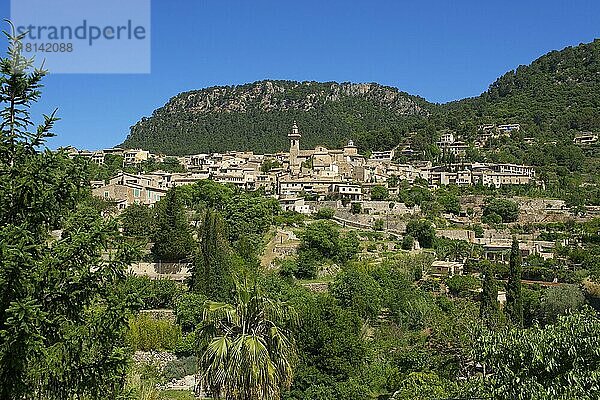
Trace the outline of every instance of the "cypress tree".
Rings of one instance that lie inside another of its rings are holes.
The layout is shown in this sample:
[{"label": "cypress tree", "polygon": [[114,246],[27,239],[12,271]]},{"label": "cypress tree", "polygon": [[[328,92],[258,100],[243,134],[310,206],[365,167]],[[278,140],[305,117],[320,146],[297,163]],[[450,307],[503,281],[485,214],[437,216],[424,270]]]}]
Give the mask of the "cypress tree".
[{"label": "cypress tree", "polygon": [[483,269],[483,276],[482,293],[480,307],[480,318],[485,322],[488,327],[492,327],[496,326],[500,318],[500,311],[499,304],[497,299],[498,295],[498,289],[497,282],[494,276],[493,268],[488,262]]},{"label": "cypress tree", "polygon": [[231,298],[233,287],[233,279],[232,275],[233,263],[232,261],[233,253],[230,247],[225,230],[225,224],[221,215],[216,211],[208,209],[204,215],[201,231],[199,235],[200,241],[199,250],[194,263],[194,267],[192,273],[192,290],[202,293],[211,300],[218,301],[225,301]]},{"label": "cypress tree", "polygon": [[513,238],[512,246],[510,255],[509,274],[507,285],[506,301],[506,312],[512,323],[517,326],[522,327],[523,325],[523,304],[521,290],[522,260],[521,253],[519,247],[519,243],[517,239]]},{"label": "cypress tree", "polygon": [[157,206],[157,212],[156,216],[157,222],[156,231],[154,235],[154,244],[151,251],[155,258],[162,261],[175,262],[184,259],[193,254],[194,248],[194,241],[191,233],[191,229],[183,206],[177,194],[177,190],[174,188],[167,192],[166,196]]}]

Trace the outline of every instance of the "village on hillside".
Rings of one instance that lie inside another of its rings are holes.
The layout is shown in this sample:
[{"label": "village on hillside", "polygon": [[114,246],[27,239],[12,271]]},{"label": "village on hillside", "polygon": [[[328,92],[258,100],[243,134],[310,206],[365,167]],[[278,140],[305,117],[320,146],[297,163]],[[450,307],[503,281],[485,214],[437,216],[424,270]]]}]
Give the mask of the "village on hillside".
[{"label": "village on hillside", "polygon": [[[301,213],[310,213],[314,211],[304,205],[304,199],[309,198],[316,200],[337,199],[354,201],[371,200],[371,187],[384,185],[392,196],[399,181],[405,181],[411,184],[418,180],[425,181],[432,188],[453,184],[460,186],[480,185],[497,188],[506,185],[518,185],[536,183],[533,166],[509,164],[475,163],[462,163],[434,165],[429,161],[400,164],[394,161],[396,152],[412,153],[410,148],[397,148],[387,151],[374,151],[367,157],[358,153],[357,148],[351,140],[341,149],[328,149],[321,146],[308,150],[300,149],[301,131],[295,123],[288,135],[290,142],[290,152],[263,155],[246,152],[233,151],[222,154],[200,154],[177,157],[178,162],[184,167],[186,172],[168,173],[160,171],[134,174],[122,172],[106,181],[92,181],[94,195],[117,202],[120,209],[132,204],[154,205],[169,188],[193,183],[205,179],[232,185],[248,191],[263,190],[265,194],[276,196],[284,206]],[[82,157],[102,166],[107,155],[118,155],[123,157],[123,166],[134,166],[150,160],[161,163],[167,156],[154,154],[146,150],[115,148],[95,151],[81,150],[69,147],[67,151],[70,157]],[[459,156],[464,154],[466,144],[455,140],[453,133],[445,133],[437,143],[442,151]],[[518,128],[519,124],[482,127],[479,139],[480,144],[494,135],[501,135]]]},{"label": "village on hillside", "polygon": [[[600,388],[600,41],[596,22],[600,9],[548,4],[490,5],[425,4],[393,2],[256,2],[140,1],[62,2],[11,0],[9,19],[4,19],[5,53],[0,59],[0,400],[599,400]],[[588,42],[551,51],[523,66],[526,55],[582,41]]]},{"label": "village on hillside", "polygon": [[[119,172],[107,180],[91,181],[93,195],[114,203],[120,211],[135,203],[152,207],[172,188],[207,180],[233,186],[244,191],[256,191],[277,199],[282,210],[313,216],[321,210],[334,210],[331,219],[344,227],[366,230],[380,230],[392,235],[405,236],[407,221],[421,212],[419,205],[394,202],[402,185],[410,186],[417,183],[432,190],[449,185],[461,187],[476,185],[495,189],[510,185],[543,185],[536,178],[534,166],[493,163],[451,163],[435,165],[430,161],[417,161],[410,163],[397,163],[396,152],[411,155],[410,145],[386,151],[372,152],[368,157],[360,154],[351,140],[341,149],[330,149],[320,146],[309,150],[301,149],[302,132],[295,122],[287,135],[291,145],[288,152],[264,155],[237,151],[223,153],[189,155],[176,158],[183,172]],[[436,227],[437,237],[467,242],[482,249],[480,257],[495,262],[507,262],[514,234],[510,229],[493,227],[476,232],[473,227],[481,225],[485,196],[468,195],[460,197],[460,211],[455,214],[444,214],[445,225]],[[538,198],[515,197],[519,211],[517,222],[524,224],[562,222],[576,217],[563,200]],[[135,167],[151,160],[157,163],[165,161],[167,156],[154,154],[146,150],[117,148],[95,151],[78,150],[72,147],[66,149],[70,157],[83,157],[96,164],[104,164],[106,156],[122,156],[123,167]],[[280,260],[296,252],[299,241],[291,231],[278,231],[273,240],[266,248],[263,260],[264,267],[271,267]],[[555,241],[542,240],[533,233],[517,235],[523,257],[534,256],[546,260],[554,258]],[[189,276],[188,267],[179,265],[174,269],[153,263],[139,263],[131,268],[135,274],[181,280]],[[466,258],[446,257],[434,261],[429,271],[433,276],[449,276],[463,273]],[[483,147],[487,141],[520,130],[519,124],[479,126],[476,145]],[[468,146],[455,138],[452,132],[444,132],[436,143],[442,152],[461,157]],[[409,248],[419,250],[419,243],[416,239]],[[588,214],[593,215],[599,211],[590,207]]]}]

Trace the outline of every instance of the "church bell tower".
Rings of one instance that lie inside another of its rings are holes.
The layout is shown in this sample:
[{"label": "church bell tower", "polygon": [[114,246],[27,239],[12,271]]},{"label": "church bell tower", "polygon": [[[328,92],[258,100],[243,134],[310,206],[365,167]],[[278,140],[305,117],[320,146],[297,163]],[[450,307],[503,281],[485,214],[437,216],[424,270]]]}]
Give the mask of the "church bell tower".
[{"label": "church bell tower", "polygon": [[299,155],[299,142],[301,135],[297,125],[295,121],[292,127],[292,132],[288,133],[288,137],[290,140],[289,163],[290,167],[290,171],[292,175],[299,175],[301,167],[298,157]]}]

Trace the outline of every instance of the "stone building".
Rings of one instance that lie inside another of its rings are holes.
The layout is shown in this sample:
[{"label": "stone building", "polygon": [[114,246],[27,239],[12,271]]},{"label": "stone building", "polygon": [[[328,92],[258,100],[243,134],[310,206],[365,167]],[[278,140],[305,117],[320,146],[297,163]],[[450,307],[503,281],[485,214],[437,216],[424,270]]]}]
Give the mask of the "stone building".
[{"label": "stone building", "polygon": [[299,158],[300,149],[299,147],[299,143],[301,135],[295,121],[292,127],[292,131],[287,135],[290,140],[290,146],[289,159],[290,173],[296,176],[300,173],[301,165]]}]

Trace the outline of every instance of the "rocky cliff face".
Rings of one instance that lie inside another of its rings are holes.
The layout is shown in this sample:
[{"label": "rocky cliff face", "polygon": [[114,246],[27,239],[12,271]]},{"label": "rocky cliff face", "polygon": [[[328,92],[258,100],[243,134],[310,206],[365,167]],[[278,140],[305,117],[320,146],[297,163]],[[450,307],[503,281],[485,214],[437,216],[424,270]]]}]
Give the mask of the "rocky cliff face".
[{"label": "rocky cliff face", "polygon": [[402,115],[428,115],[424,101],[392,88],[373,83],[328,83],[306,82],[276,81],[262,81],[239,86],[221,86],[183,93],[171,99],[158,113],[171,113],[184,111],[196,113],[208,113],[235,112],[244,113],[250,111],[284,111],[295,110],[308,111],[317,109],[328,103],[334,103],[353,98],[359,98],[388,109]]},{"label": "rocky cliff face", "polygon": [[[372,83],[356,83],[276,81],[261,81],[243,85],[214,87],[182,93],[172,98],[162,107],[154,111],[152,116],[141,120],[133,127],[123,146],[137,147],[168,154],[187,154],[205,152],[221,152],[231,150],[251,150],[261,154],[283,150],[289,146],[286,135],[293,122],[297,121],[301,129],[303,148],[324,145],[328,147],[342,146],[351,138],[364,149],[373,147],[392,148],[415,121],[429,116],[432,105],[419,97],[409,95],[394,88]],[[383,131],[387,141],[372,146],[370,142],[364,145],[359,136],[366,133],[375,142],[380,135]]]},{"label": "rocky cliff face", "polygon": [[[144,148],[153,151],[176,155],[203,152],[235,150],[250,150],[261,153],[281,151],[289,147],[286,134],[294,120],[298,122],[302,135],[301,147],[306,148],[322,145],[336,148],[352,138],[361,151],[391,149],[407,139],[409,132],[421,131],[421,145],[426,146],[428,141],[433,142],[436,130],[451,129],[473,138],[479,124],[517,122],[540,142],[565,141],[569,144],[576,132],[600,130],[598,107],[600,103],[600,39],[594,42],[551,52],[537,59],[528,66],[522,66],[503,75],[480,96],[440,105],[431,104],[419,97],[410,95],[395,88],[372,83],[302,82],[292,81],[261,81],[243,85],[214,87],[182,93],[174,97],[150,117],[144,118],[133,127],[123,146]],[[424,131],[425,119],[431,115],[428,121],[429,131]]]}]

